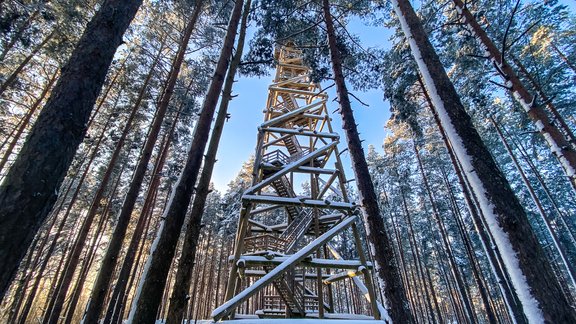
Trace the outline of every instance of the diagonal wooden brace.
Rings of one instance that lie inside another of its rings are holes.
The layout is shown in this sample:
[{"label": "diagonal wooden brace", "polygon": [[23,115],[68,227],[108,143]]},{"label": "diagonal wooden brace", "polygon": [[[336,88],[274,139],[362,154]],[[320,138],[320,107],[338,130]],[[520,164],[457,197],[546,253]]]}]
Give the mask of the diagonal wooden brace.
[{"label": "diagonal wooden brace", "polygon": [[216,322],[231,312],[244,301],[272,282],[290,269],[290,267],[296,265],[308,257],[336,235],[344,230],[358,219],[356,216],[352,216],[343,220],[342,222],[335,226],[325,233],[317,238],[313,241],[283,262],[243,291],[232,298],[212,312],[211,316]]},{"label": "diagonal wooden brace", "polygon": [[303,165],[313,159],[321,155],[338,144],[338,142],[334,141],[329,144],[318,149],[285,166],[285,167],[273,175],[267,178],[261,182],[249,188],[245,191],[245,195],[253,194],[254,193],[268,185],[269,185],[274,181]]}]

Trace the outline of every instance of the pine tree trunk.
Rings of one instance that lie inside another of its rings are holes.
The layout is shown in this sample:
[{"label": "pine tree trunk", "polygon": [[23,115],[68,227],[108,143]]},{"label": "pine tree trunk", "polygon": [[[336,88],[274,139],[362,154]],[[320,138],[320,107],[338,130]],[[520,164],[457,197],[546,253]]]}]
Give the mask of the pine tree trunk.
[{"label": "pine tree trunk", "polygon": [[493,243],[488,233],[486,228],[482,225],[482,221],[471,194],[455,154],[442,125],[436,110],[434,109],[433,104],[429,95],[420,76],[418,76],[418,81],[428,106],[432,113],[437,126],[450,158],[451,163],[458,178],[467,207],[484,250],[488,258],[493,273],[497,280],[503,298],[508,310],[518,324],[526,323],[527,320],[524,315],[516,293],[513,289],[510,289],[508,277],[498,260],[497,252],[492,247]]},{"label": "pine tree trunk", "polygon": [[[91,114],[87,124],[86,129],[90,129],[94,121],[98,115],[101,109],[106,102],[109,94],[112,89],[118,88],[117,82],[119,77],[125,72],[125,66],[128,61],[130,57],[132,52],[129,52],[124,58],[120,65],[113,74],[113,75],[110,79],[109,83],[103,92],[99,96],[99,98],[97,98],[96,105]],[[122,87],[125,85],[123,83]]]},{"label": "pine tree trunk", "polygon": [[576,190],[576,151],[567,139],[551,121],[541,105],[536,104],[536,99],[526,88],[506,60],[503,53],[498,49],[461,0],[453,0],[457,10],[463,17],[481,43],[484,45],[491,58],[494,62],[495,67],[505,81],[506,80],[510,85],[510,89],[513,93],[515,99],[519,102],[544,138],[549,146],[552,152],[558,159],[574,190]]},{"label": "pine tree trunk", "polygon": [[72,323],[73,318],[80,296],[83,291],[84,284],[89,271],[97,252],[97,249],[100,244],[101,239],[106,229],[106,224],[112,205],[111,201],[115,198],[117,188],[124,170],[125,164],[120,169],[117,177],[111,190],[110,190],[106,205],[100,216],[100,219],[94,232],[92,242],[88,250],[89,257],[84,260],[80,273],[80,274],[76,280],[76,284],[69,302],[70,307],[67,311],[67,315],[64,323],[68,324]]},{"label": "pine tree trunk", "polygon": [[214,305],[218,306],[219,304],[219,296],[221,284],[222,266],[223,263],[222,258],[225,254],[224,255],[225,247],[224,249],[225,244],[223,234],[222,235],[220,243],[219,256],[219,257],[217,262],[218,266],[216,277],[215,291],[214,296]]},{"label": "pine tree trunk", "polygon": [[195,195],[190,213],[189,220],[184,236],[184,241],[176,275],[175,283],[170,300],[170,304],[166,321],[167,324],[180,324],[185,314],[188,293],[192,274],[191,270],[194,264],[198,239],[201,228],[201,222],[204,212],[206,199],[209,193],[209,188],[221,136],[227,116],[228,107],[229,103],[232,98],[232,89],[237,69],[241,60],[246,32],[248,14],[250,10],[251,0],[247,0],[244,6],[241,22],[237,48],[229,68],[222,93],[222,97],[205,157],[201,175],[197,186]]},{"label": "pine tree trunk", "polygon": [[[410,289],[410,283],[408,279],[408,268],[406,260],[405,261],[404,250],[402,244],[401,234],[399,230],[400,226],[396,221],[394,217],[390,211],[391,220],[395,238],[397,243],[397,255],[394,256],[397,261],[397,265],[398,269],[401,269],[400,273],[403,286],[406,292],[406,296],[407,300],[413,305],[415,305],[414,299],[412,295],[412,289]],[[417,322],[417,320],[414,316],[414,321]],[[415,307],[411,307],[412,311]]]},{"label": "pine tree trunk", "polygon": [[570,237],[571,244],[576,246],[576,239],[574,231],[571,226],[567,225],[566,214],[561,209],[556,200],[553,196],[550,189],[546,184],[540,172],[531,159],[526,149],[523,144],[516,139],[514,139],[513,136],[504,129],[502,130],[509,136],[507,137],[512,137],[512,142],[516,145],[520,152],[524,160],[528,165],[542,187],[547,197],[552,204],[558,216],[560,221],[563,225],[565,229],[565,233]]},{"label": "pine tree trunk", "polygon": [[[141,260],[146,253],[147,241],[146,236],[151,233],[150,229],[152,225],[156,228],[157,222],[153,222],[154,208],[158,199],[158,188],[152,193],[153,197],[151,201],[150,208],[148,209],[146,217],[147,221],[143,234],[136,259],[132,268],[130,279],[123,289],[118,294],[114,312],[110,323],[122,323],[123,317],[124,319],[125,307],[128,303],[128,299],[131,295],[130,291],[134,288],[134,282],[138,282],[140,276],[143,269],[141,269]],[[165,208],[166,202],[165,200],[162,204],[158,205],[159,210],[163,210]],[[110,299],[111,304],[113,295]],[[167,150],[169,145],[165,146]],[[109,317],[107,313],[105,317]],[[105,321],[104,323],[109,323]]]},{"label": "pine tree trunk", "polygon": [[504,260],[507,269],[513,273],[512,280],[522,302],[529,320],[540,322],[544,321],[555,322],[576,322],[576,316],[564,297],[550,265],[546,260],[545,254],[529,224],[526,214],[502,173],[498,168],[474,127],[429,40],[418,17],[407,0],[393,0],[394,9],[401,22],[401,26],[410,44],[413,55],[424,78],[425,84],[431,94],[435,109],[452,145],[479,202],[490,229],[501,252],[505,254]]},{"label": "pine tree trunk", "polygon": [[[52,257],[52,251],[55,247],[59,236],[60,236],[68,216],[86,176],[90,168],[91,162],[89,162],[82,173],[80,171],[90,152],[86,152],[79,162],[77,167],[72,167],[76,170],[73,175],[70,175],[66,189],[59,199],[60,201],[59,205],[54,209],[49,217],[51,220],[47,230],[40,244],[39,251],[35,257],[33,264],[33,268],[38,268],[39,263],[42,256],[46,258]],[[60,221],[61,223],[54,236],[50,236],[53,228],[58,220],[58,216],[67,200],[69,194],[75,182],[77,185],[69,202],[68,207]],[[30,306],[35,297],[35,290],[31,290],[28,294],[28,298],[30,298]],[[43,273],[46,266],[41,265],[40,268],[37,272],[39,276],[43,276]],[[51,240],[51,244],[47,253],[42,253],[46,245]],[[53,289],[49,289],[49,291],[46,295],[46,300],[51,296],[50,291]],[[48,259],[45,259],[41,261],[48,263]],[[63,251],[67,251],[67,244]],[[16,320],[9,320],[10,324]],[[25,317],[24,319],[18,319],[21,321],[25,321]],[[54,272],[59,274],[59,271]]]},{"label": "pine tree trunk", "polygon": [[[138,248],[143,240],[144,231],[149,223],[156,196],[157,190],[160,184],[160,174],[162,171],[168,155],[169,149],[175,129],[179,119],[180,111],[178,111],[172,123],[170,130],[166,133],[160,146],[161,150],[155,164],[150,183],[145,197],[144,204],[133,233],[121,267],[109,302],[109,306],[105,316],[104,323],[110,322],[114,312],[115,305],[123,296],[133,265],[138,266],[134,262]],[[100,313],[104,305],[104,299],[105,293],[108,288],[107,285],[102,285],[99,292],[95,292],[97,285],[93,290],[92,295],[93,311],[88,306],[88,310]],[[87,312],[85,316],[85,322],[89,323],[93,322],[91,312]]]},{"label": "pine tree trunk", "polygon": [[555,44],[554,42],[551,42],[551,47],[570,68],[575,74],[576,72],[576,65],[573,64],[562,52]]},{"label": "pine tree trunk", "polygon": [[0,187],[0,260],[0,298],[4,296],[6,290],[38,229],[52,208],[57,198],[57,192],[72,161],[77,148],[83,139],[86,131],[85,125],[104,81],[109,66],[116,50],[122,41],[122,36],[143,0],[129,0],[125,1],[105,0],[101,5],[99,10],[88,24],[84,33],[63,69],[60,77],[50,97],[41,112],[19,154]]},{"label": "pine tree trunk", "polygon": [[113,270],[116,266],[125,236],[141,186],[143,182],[153,150],[158,138],[176,83],[184,58],[187,46],[195,26],[197,16],[193,16],[186,25],[177,53],[173,61],[163,94],[159,103],[158,108],[139,161],[133,176],[127,193],[118,217],[117,223],[102,261],[95,287],[92,291],[95,297],[94,302],[89,302],[88,307],[97,307],[101,309],[97,311],[87,310],[90,317],[85,320],[86,323],[95,323],[103,306],[103,302],[104,294],[100,297],[99,294],[103,294],[112,281]]},{"label": "pine tree trunk", "polygon": [[[36,297],[37,290],[40,286],[40,282],[44,275],[44,272],[57,245],[59,239],[62,234],[72,207],[80,192],[80,189],[87,175],[91,165],[96,155],[97,147],[96,147],[93,152],[87,164],[87,165],[78,182],[77,188],[73,194],[66,210],[62,218],[54,236],[50,237],[48,232],[41,245],[45,244],[50,240],[51,242],[37,271],[37,275],[32,285],[20,316],[19,323],[26,323],[27,316]],[[57,214],[55,213],[53,217],[57,220]],[[39,253],[41,253],[40,249]]]},{"label": "pine tree trunk", "polygon": [[[99,209],[102,198],[104,194],[113,171],[116,164],[124,147],[125,142],[141,104],[144,99],[148,85],[151,80],[163,50],[163,41],[145,79],[123,129],[120,137],[108,162],[107,169],[103,176],[88,213],[89,217],[93,218]],[[86,310],[86,316],[90,316],[87,323],[91,323],[92,309],[96,307],[101,307],[103,295],[101,296],[107,289],[109,282],[104,283],[100,281],[101,273],[106,272],[105,278],[109,279],[114,269],[106,267],[107,253],[106,253],[99,271],[96,281],[92,290],[91,297]],[[136,178],[135,174],[132,178]],[[98,315],[101,309],[98,310]]]},{"label": "pine tree trunk", "polygon": [[385,283],[384,290],[385,296],[388,303],[386,306],[393,321],[399,323],[409,323],[413,321],[412,317],[408,309],[406,298],[394,256],[393,247],[384,226],[378,203],[357,129],[348,94],[342,69],[342,63],[336,40],[336,33],[334,28],[328,0],[323,0],[323,9],[327,32],[330,55],[342,120],[342,126],[346,134],[347,141],[357,185],[362,209],[368,229],[368,237],[381,281]]},{"label": "pine tree trunk", "polygon": [[445,252],[447,255],[451,271],[456,282],[456,285],[459,291],[464,308],[467,320],[472,323],[476,322],[474,318],[474,310],[469,297],[465,289],[466,285],[463,279],[455,260],[448,238],[448,234],[439,213],[429,185],[420,154],[419,149],[414,142],[414,149],[418,164],[423,181],[425,190],[432,206],[432,213],[435,219],[439,229]]},{"label": "pine tree trunk", "polygon": [[[418,282],[413,273],[418,271],[417,270],[413,271],[410,270],[410,267],[406,267],[402,269],[410,274],[411,278],[412,285],[406,285],[408,292],[415,292],[412,301],[414,307],[412,307],[416,313],[415,315],[418,315],[420,312],[420,316],[415,316],[415,322],[418,323],[420,322],[420,317],[422,317],[422,307],[419,296],[418,296],[421,291],[418,286]],[[405,197],[404,193],[402,189],[400,189],[402,198],[404,215],[409,226],[408,229],[408,244],[410,248],[410,252],[412,253],[414,268],[418,268],[417,263],[417,259],[416,254],[412,240],[410,239],[411,231],[411,216],[408,209],[405,201]]]},{"label": "pine tree trunk", "polygon": [[[141,241],[135,261],[131,271],[130,278],[123,290],[120,291],[117,297],[117,301],[115,307],[111,320],[111,323],[122,323],[123,317],[124,319],[125,307],[128,303],[128,299],[130,296],[130,291],[134,286],[134,282],[138,282],[141,273],[140,269],[141,261],[146,252],[146,238],[144,235],[150,233],[150,228],[152,224],[157,225],[152,220],[154,208],[150,208],[146,217],[148,219],[144,230],[143,237]],[[152,200],[152,206],[156,203],[158,196],[158,189],[154,193],[154,197]],[[112,297],[110,301],[112,303]],[[108,316],[107,312],[106,316]]]},{"label": "pine tree trunk", "polygon": [[[74,234],[70,230],[70,237],[67,241],[63,249],[56,268],[54,274],[50,280],[50,287],[46,295],[46,299],[44,302],[42,309],[43,313],[42,316],[42,322],[45,323],[49,314],[49,310],[53,307],[54,296],[60,283],[57,274],[61,273],[66,261],[66,257],[70,252],[75,241],[73,238]],[[74,228],[81,224],[79,216],[78,219],[73,223]]]},{"label": "pine tree trunk", "polygon": [[[7,317],[7,323],[15,323],[24,299],[26,291],[28,288],[32,275],[32,271],[36,265],[33,262],[34,250],[38,250],[36,254],[38,257],[42,253],[43,246],[38,246],[38,237],[32,245],[33,249],[29,253],[22,265],[21,264],[20,277],[16,281],[17,283],[12,296],[12,302],[6,306],[6,314],[2,317]],[[53,223],[47,228],[46,235],[48,235],[54,224]],[[8,298],[5,298],[2,302],[8,304]]]},{"label": "pine tree trunk", "polygon": [[[452,285],[453,285],[451,280],[447,273],[444,262],[445,260],[444,256],[439,254],[444,250],[439,246],[435,233],[436,234],[435,230],[432,234],[432,240],[434,245],[434,249],[436,256],[436,263],[444,281],[445,282],[446,292],[445,294],[448,295],[449,303],[452,310],[453,315],[458,323],[466,323],[466,317],[460,303],[460,298],[454,296],[455,294],[459,296],[459,292],[454,289]],[[426,218],[427,224],[429,228],[433,228],[432,224],[429,218]]]},{"label": "pine tree trunk", "polygon": [[567,124],[563,116],[559,112],[556,107],[552,102],[553,98],[549,98],[544,92],[544,91],[538,82],[534,78],[532,75],[516,57],[511,56],[512,61],[513,61],[520,71],[529,82],[534,90],[551,113],[554,117],[554,121],[559,123],[567,138],[574,148],[576,145],[576,137],[573,132]]},{"label": "pine tree trunk", "polygon": [[425,271],[425,275],[427,280],[430,285],[431,298],[434,303],[434,307],[437,315],[439,323],[444,323],[444,315],[439,306],[437,297],[436,290],[434,287],[434,283],[431,277],[429,268],[427,265],[425,260],[423,260],[424,267]]},{"label": "pine tree trunk", "polygon": [[209,133],[211,123],[222,87],[226,71],[229,64],[240,18],[243,1],[237,0],[234,7],[218,62],[202,107],[201,113],[196,125],[185,165],[177,182],[174,187],[171,200],[164,214],[161,225],[145,266],[146,270],[141,278],[137,295],[135,296],[129,320],[138,323],[145,323],[152,322],[156,315],[162,296],[166,281],[166,276],[169,270],[176,248],[178,237],[175,233],[180,233],[198,174]]},{"label": "pine tree trunk", "polygon": [[29,122],[32,117],[46,96],[52,88],[52,86],[58,74],[58,69],[49,79],[48,82],[39,97],[34,103],[30,109],[26,113],[26,114],[19,124],[10,142],[7,147],[1,160],[0,161],[0,171],[2,171],[6,165],[13,150],[20,138],[25,129],[29,126]]},{"label": "pine tree trunk", "polygon": [[[26,20],[26,21],[21,24],[18,28],[17,32],[13,35],[7,43],[2,46],[3,50],[0,54],[0,62],[4,61],[7,54],[15,45],[27,29],[36,18],[40,12],[41,7],[39,5]],[[3,3],[0,1],[0,5]]]},{"label": "pine tree trunk", "polygon": [[[190,271],[193,271],[194,275],[194,279],[192,282],[192,287],[188,287],[188,291],[192,290],[189,296],[191,297],[188,303],[188,311],[187,313],[190,319],[192,319],[195,317],[191,314],[195,314],[195,306],[198,306],[195,302],[198,298],[197,293],[199,285],[199,278],[201,274],[200,264],[202,263],[202,257],[203,253],[200,252],[204,249],[200,249],[196,256],[199,261],[195,263]],[[205,236],[204,234],[200,241],[201,246],[205,241]]]},{"label": "pine tree trunk", "polygon": [[[37,269],[40,261],[43,255],[47,258],[52,257],[52,252],[46,253],[42,253],[50,240],[55,245],[63,226],[59,227],[54,236],[51,236],[52,231],[58,220],[58,216],[63,207],[72,188],[78,177],[80,177],[77,188],[74,193],[71,202],[75,200],[74,196],[77,196],[79,190],[90,167],[90,162],[86,167],[83,173],[80,172],[89,152],[87,152],[82,158],[74,173],[70,175],[64,192],[59,199],[61,201],[49,217],[50,221],[47,225],[43,235],[37,236],[34,243],[32,244],[33,250],[37,251],[31,264],[28,259],[26,265],[23,269],[29,269],[31,273],[26,274],[26,270],[23,271],[23,287],[28,290],[29,284],[32,279],[32,269]],[[16,319],[25,297],[24,290],[20,296],[17,291],[14,298],[17,298],[9,309],[11,310],[10,317],[8,323],[17,323]],[[28,298],[35,299],[35,291],[33,288],[28,294]],[[35,280],[43,276],[43,269],[41,270],[36,270],[37,275]],[[66,213],[62,219],[62,223],[66,223]],[[34,254],[29,252],[29,258]],[[18,318],[19,322],[26,320]],[[19,286],[21,286],[22,282],[21,280]],[[47,262],[49,260],[42,260]]]},{"label": "pine tree trunk", "polygon": [[[23,123],[23,119],[20,119],[16,125],[7,125],[7,126],[3,131],[4,138],[1,144],[0,145],[0,152],[15,134],[18,129],[22,124]],[[9,135],[7,132],[10,127],[11,129]]]},{"label": "pine tree trunk", "polygon": [[415,236],[410,213],[408,209],[404,191],[400,188],[402,199],[404,209],[408,225],[409,235],[409,240],[412,252],[415,257],[415,264],[421,281],[424,288],[425,292],[424,298],[426,303],[426,307],[430,310],[432,323],[437,323],[432,306],[430,302],[431,297],[429,295],[428,289],[425,277],[423,273],[421,260],[420,253]]},{"label": "pine tree trunk", "polygon": [[[207,273],[210,274],[207,284],[207,291],[204,297],[204,311],[201,318],[205,319],[209,318],[210,313],[213,308],[211,303],[212,297],[214,281],[215,279],[213,275],[215,266],[218,257],[217,253],[212,253],[212,257],[210,263],[210,267]],[[216,236],[215,242],[212,243],[213,247],[211,250],[214,251],[218,239]]]},{"label": "pine tree trunk", "polygon": [[[206,267],[211,256],[211,254],[209,253],[212,242],[212,231],[208,230],[208,236],[206,240],[205,247],[203,250],[204,258],[203,262],[198,264],[198,270],[201,277],[199,284],[198,298],[192,301],[195,305],[195,314],[193,318],[195,320],[201,319],[201,317],[203,306],[203,301],[205,298],[206,283],[206,279],[208,276],[206,271]],[[175,322],[177,324],[180,322]],[[248,306],[248,303],[245,304]]]},{"label": "pine tree trunk", "polygon": [[25,57],[25,58],[17,67],[6,79],[0,86],[0,97],[16,80],[18,76],[39,51],[51,40],[56,33],[56,30],[55,30],[45,37],[41,43],[37,45],[29,55]]},{"label": "pine tree trunk", "polygon": [[[64,268],[64,272],[61,276],[61,284],[58,289],[55,298],[54,306],[50,311],[50,316],[47,323],[54,324],[58,321],[66,297],[74,275],[78,266],[82,252],[87,241],[87,238],[98,210],[101,206],[101,202],[105,188],[102,183],[107,185],[113,170],[113,165],[109,164],[103,177],[102,182],[92,201],[91,206],[86,215],[82,225],[79,231],[77,243],[73,245],[73,248],[68,261]],[[116,98],[107,121],[103,129],[102,134],[98,141],[99,146],[103,136],[106,132],[111,121],[120,98],[120,92]],[[96,149],[94,153],[98,151]]]},{"label": "pine tree trunk", "polygon": [[[544,208],[533,187],[527,177],[523,169],[519,163],[515,155],[503,134],[498,123],[490,116],[490,120],[494,126],[501,141],[505,147],[508,154],[512,160],[517,170],[520,174],[521,178],[527,189],[533,201],[537,208],[539,214],[544,223],[546,230],[551,238],[555,248],[559,254],[561,259],[561,262],[565,267],[572,286],[576,287],[576,279],[575,281],[576,273],[574,267],[568,258],[566,247],[560,241],[555,231],[553,230],[551,222]],[[554,262],[554,258],[549,262]]]},{"label": "pine tree trunk", "polygon": [[444,183],[447,189],[451,208],[458,231],[461,237],[470,263],[470,267],[482,301],[484,309],[484,313],[487,317],[489,323],[497,323],[496,318],[491,306],[486,286],[481,277],[479,268],[476,261],[477,261],[470,238],[466,232],[460,211],[459,209],[447,175],[443,168],[440,169],[442,176],[443,174]]},{"label": "pine tree trunk", "polygon": [[53,315],[54,310],[57,309],[59,313],[64,306],[65,300],[61,300],[59,294],[65,284],[66,274],[66,268],[72,263],[74,247],[79,244],[79,241],[82,229],[86,223],[86,219],[81,214],[74,224],[69,230],[67,244],[70,247],[66,249],[66,253],[62,253],[61,261],[63,261],[63,265],[55,275],[52,280],[56,282],[55,288],[50,298],[48,306],[42,320],[43,324],[49,323]]}]

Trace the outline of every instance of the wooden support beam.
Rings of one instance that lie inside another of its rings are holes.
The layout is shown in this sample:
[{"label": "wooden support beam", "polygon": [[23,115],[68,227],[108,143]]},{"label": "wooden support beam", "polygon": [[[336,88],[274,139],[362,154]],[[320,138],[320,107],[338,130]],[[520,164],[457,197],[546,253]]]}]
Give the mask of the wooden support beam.
[{"label": "wooden support beam", "polygon": [[274,206],[269,206],[255,209],[251,210],[250,215],[252,216],[257,214],[274,210],[280,208],[284,207],[280,205],[272,205]]},{"label": "wooden support beam", "polygon": [[[300,266],[314,268],[348,269],[356,270],[364,265],[358,260],[343,260],[312,258],[308,258],[292,265],[296,266]],[[247,266],[276,266],[282,264],[291,258],[291,256],[277,256],[272,258],[268,258],[263,256],[243,255],[238,259]],[[367,265],[370,270],[373,266],[372,263],[370,261]]]},{"label": "wooden support beam", "polygon": [[[337,170],[333,169],[327,169],[315,167],[302,166],[297,168],[292,172],[298,173],[315,174],[322,174],[331,175],[338,172]],[[262,163],[264,164],[261,164],[261,169],[268,170],[281,170],[282,168],[283,167],[274,166],[266,163]]]},{"label": "wooden support beam", "polygon": [[333,169],[329,169],[313,167],[305,166],[300,166],[296,171],[303,173],[325,174],[333,174],[338,172],[338,170]]},{"label": "wooden support beam", "polygon": [[318,106],[326,103],[326,99],[323,99],[302,107],[298,108],[294,110],[269,120],[260,125],[261,128],[270,127],[280,124],[294,117],[295,116],[303,113]]},{"label": "wooden support beam", "polygon": [[269,90],[279,92],[297,94],[307,96],[323,97],[327,97],[328,95],[324,93],[317,93],[313,91],[309,91],[293,89],[289,88],[283,88],[271,86],[270,88],[269,86]]},{"label": "wooden support beam", "polygon": [[279,204],[285,206],[293,205],[294,206],[328,208],[340,210],[351,210],[357,208],[357,205],[354,203],[348,203],[335,201],[323,200],[317,200],[306,198],[294,198],[273,196],[259,195],[252,195],[246,194],[242,196],[243,200],[259,203],[270,203]]},{"label": "wooden support beam", "polygon": [[272,232],[273,230],[268,226],[262,223],[256,221],[252,219],[249,219],[248,222],[253,225],[267,232]]},{"label": "wooden support beam", "polygon": [[292,69],[303,70],[308,71],[309,69],[308,67],[301,65],[292,64],[282,63],[278,63],[277,65],[284,68],[288,68]]},{"label": "wooden support beam", "polygon": [[[342,219],[345,215],[341,213],[332,214],[324,215],[319,218],[320,226],[332,225],[336,223]],[[281,224],[277,224],[268,226],[269,229],[274,232],[281,233],[285,230],[288,225],[286,222]],[[251,231],[257,233],[262,232],[266,232],[261,227],[255,226],[251,228]],[[280,208],[284,206],[276,206],[276,208]]]},{"label": "wooden support beam", "polygon": [[[275,138],[271,141],[267,141],[263,146],[263,148],[267,148],[267,147],[275,145],[283,141],[289,137],[294,135],[288,134],[286,134],[279,137],[276,134],[272,133],[268,133],[266,134]],[[283,143],[278,146],[284,146],[284,144]]]},{"label": "wooden support beam", "polygon": [[[368,288],[362,281],[359,277],[355,276],[356,277],[352,277],[353,282],[365,297],[371,304],[375,304],[380,314],[379,315],[385,319],[390,321],[391,324],[392,320],[387,316],[388,312],[381,303],[377,300],[371,298],[370,290]],[[342,259],[341,255],[329,244],[326,244],[331,254],[337,259]]]},{"label": "wooden support beam", "polygon": [[[245,191],[245,195],[254,193],[265,187],[269,185],[274,181],[285,175],[295,169],[323,154],[337,145],[338,141],[335,141],[310,153],[287,165],[281,170],[259,183],[252,186]],[[255,161],[255,165],[260,165],[258,164]]]},{"label": "wooden support beam", "polygon": [[[244,274],[248,277],[261,277],[265,275],[267,273],[263,270],[246,270]],[[317,278],[317,274],[308,272],[303,275],[307,279],[315,279]],[[330,276],[324,273],[323,278],[328,279]],[[303,277],[300,275],[296,278],[296,282],[297,281]]]},{"label": "wooden support beam", "polygon": [[300,83],[301,81],[305,81],[307,77],[306,75],[301,75],[294,77],[278,82],[271,84],[271,86],[278,87],[282,87],[287,84],[294,83]]},{"label": "wooden support beam", "polygon": [[338,175],[337,173],[334,173],[329,179],[328,181],[325,181],[319,177],[318,178],[319,181],[322,182],[322,183],[324,187],[323,187],[318,195],[318,199],[319,197],[320,199],[325,195],[328,190],[329,189],[330,189],[339,196],[342,197],[342,194],[337,192],[332,186],[332,184]]},{"label": "wooden support beam", "polygon": [[321,132],[305,130],[292,129],[276,127],[259,127],[260,132],[261,131],[273,133],[288,134],[306,136],[311,137],[328,138],[336,140],[339,140],[340,136],[338,133],[333,133]]},{"label": "wooden support beam", "polygon": [[318,249],[339,233],[355,222],[357,218],[353,216],[344,220],[340,223],[332,228],[327,232],[320,236],[303,248],[291,256],[287,258],[271,271],[240,293],[230,299],[212,312],[211,316],[216,322],[234,310],[237,306],[250,297],[282,275],[293,266],[302,262]]},{"label": "wooden support beam", "polygon": [[306,113],[302,114],[302,117],[307,118],[321,120],[322,120],[326,117],[323,115],[319,115],[313,114]]},{"label": "wooden support beam", "polygon": [[335,282],[343,280],[348,278],[352,278],[362,274],[362,270],[350,270],[342,272],[336,273],[323,280],[323,283],[327,285],[331,284]]},{"label": "wooden support beam", "polygon": [[[334,179],[332,178],[330,178],[328,182],[325,181],[321,178],[319,178],[319,181],[322,182],[326,189],[330,189],[332,192],[341,197],[343,197],[343,196],[342,192],[338,190],[334,187],[331,185]],[[320,197],[325,193],[324,191]],[[327,185],[328,183],[329,185],[329,186]]]}]

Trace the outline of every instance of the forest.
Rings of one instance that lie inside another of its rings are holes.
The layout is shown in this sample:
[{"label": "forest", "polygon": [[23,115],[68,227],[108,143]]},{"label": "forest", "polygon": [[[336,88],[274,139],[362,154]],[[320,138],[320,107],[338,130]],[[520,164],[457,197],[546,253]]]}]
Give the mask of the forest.
[{"label": "forest", "polygon": [[[572,0],[285,0],[0,0],[0,323],[177,323],[253,317],[290,318],[301,317],[375,319],[390,323],[576,323],[576,43],[576,6]],[[232,141],[241,131],[255,140],[245,144],[252,157],[243,160],[218,148],[223,141]],[[388,118],[375,143],[366,142],[363,134],[374,121],[358,117],[365,108]],[[250,98],[258,113],[250,117],[261,126],[226,129],[236,117],[248,111],[236,97]],[[240,170],[223,189],[214,186],[219,164]],[[248,233],[261,231],[268,241],[263,251],[249,243]],[[241,85],[257,78],[270,85],[257,94]],[[365,96],[377,90],[379,105],[367,107]],[[286,96],[279,87],[297,79]],[[291,238],[287,233],[298,220],[301,227]],[[303,180],[293,180],[296,171],[308,174]],[[343,210],[339,217],[320,208]],[[367,37],[378,39],[378,47],[364,41]],[[281,240],[290,247],[269,248]],[[265,281],[271,287],[249,291]],[[251,269],[246,260],[262,264]]]}]

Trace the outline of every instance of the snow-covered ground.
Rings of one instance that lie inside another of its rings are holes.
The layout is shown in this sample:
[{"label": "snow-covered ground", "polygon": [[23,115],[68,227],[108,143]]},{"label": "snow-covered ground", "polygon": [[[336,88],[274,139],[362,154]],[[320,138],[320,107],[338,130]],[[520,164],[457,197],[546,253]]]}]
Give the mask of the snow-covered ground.
[{"label": "snow-covered ground", "polygon": [[[215,322],[211,320],[190,320],[185,324],[210,324],[214,323],[233,324],[355,324],[353,323],[380,324],[387,323],[386,321],[374,320],[373,317],[369,316],[355,314],[333,313],[327,313],[324,315],[328,318],[322,319],[317,319],[317,313],[309,313],[308,316],[313,318],[276,319],[259,319],[256,315],[236,314],[238,319]],[[155,324],[163,324],[165,321],[158,320]]]},{"label": "snow-covered ground", "polygon": [[[369,322],[365,322],[366,320],[357,319],[351,320],[346,320],[324,319],[323,320],[317,319],[243,319],[239,320],[233,320],[217,322],[217,323],[240,324],[329,324],[327,323],[336,324],[352,324],[361,322],[378,324],[387,322],[382,321],[378,321],[370,320]],[[188,322],[188,324],[207,324],[215,322],[208,320],[199,320],[195,322],[193,320]],[[157,324],[161,324],[161,322],[157,322]]]}]

